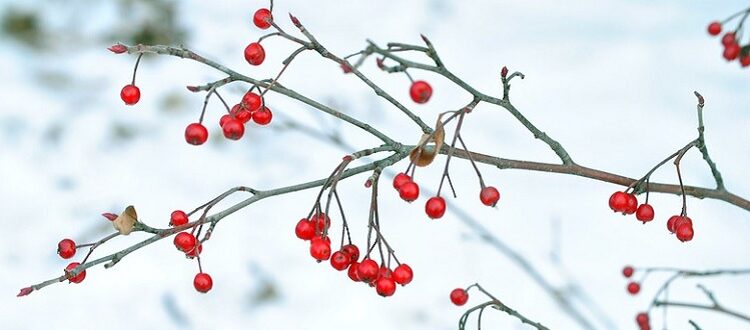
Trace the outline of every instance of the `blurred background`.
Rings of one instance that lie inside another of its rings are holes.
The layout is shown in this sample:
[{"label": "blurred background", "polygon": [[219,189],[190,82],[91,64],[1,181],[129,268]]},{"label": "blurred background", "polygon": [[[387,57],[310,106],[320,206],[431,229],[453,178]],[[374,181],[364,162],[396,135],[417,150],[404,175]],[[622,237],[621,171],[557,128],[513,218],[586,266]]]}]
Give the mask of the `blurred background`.
[{"label": "blurred background", "polygon": [[[454,162],[451,168],[459,199],[448,199],[448,213],[440,221],[429,221],[423,212],[424,197],[407,205],[384,183],[379,209],[384,233],[402,261],[414,268],[415,281],[387,299],[310,258],[307,244],[294,237],[294,226],[311,208],[316,190],[305,191],[260,201],[222,221],[202,254],[203,267],[215,280],[210,294],[197,294],[191,284],[197,268],[164,240],[137,251],[111,269],[92,268],[83,284],[55,284],[20,300],[17,289],[60,275],[67,262],[56,256],[56,242],[65,237],[89,243],[113,231],[101,212],[119,213],[126,205],[135,204],[141,219],[154,227],[166,227],[173,209],[191,209],[237,184],[266,189],[323,178],[346,153],[378,145],[378,141],[288,98],[270,93],[266,98],[275,115],[270,127],[249,126],[243,139],[233,143],[221,137],[218,122],[224,107],[212,98],[205,119],[211,133],[207,144],[196,148],[183,142],[184,127],[198,118],[205,93],[189,93],[184,87],[224,78],[222,74],[194,62],[164,56],[144,55],[136,81],[143,95],[136,107],[123,106],[118,91],[129,82],[136,56],[114,55],[105,49],[116,42],[181,45],[257,79],[273,78],[295,45],[276,37],[263,42],[268,56],[263,66],[249,67],[241,54],[246,45],[264,34],[252,25],[252,13],[267,1],[133,1],[50,0],[44,1],[0,1],[0,211],[0,323],[4,329],[154,329],[256,328],[273,329],[454,329],[465,308],[485,301],[476,291],[463,309],[450,304],[448,292],[478,282],[512,308],[552,328],[635,329],[634,315],[647,307],[665,276],[650,275],[638,296],[627,295],[621,269],[625,264],[695,269],[740,268],[750,265],[750,213],[720,201],[687,199],[696,232],[693,242],[682,244],[666,232],[664,222],[681,207],[679,196],[652,194],[657,219],[648,225],[611,213],[606,202],[619,186],[568,176],[481,167],[487,183],[499,187],[502,197],[497,208],[486,208],[478,202],[476,178],[468,162]],[[276,0],[274,11],[278,24],[293,32],[285,13],[293,12],[330,51],[342,56],[364,49],[367,37],[381,45],[391,41],[419,44],[421,32],[431,39],[448,68],[481,91],[500,97],[499,71],[503,65],[526,74],[526,80],[514,80],[511,96],[515,106],[540,128],[562,143],[579,164],[636,178],[696,136],[694,89],[705,95],[706,140],[731,192],[750,197],[750,116],[749,71],[723,60],[718,39],[707,36],[706,26],[748,6],[744,1],[533,1],[434,0],[357,2]],[[408,120],[354,77],[313,53],[302,53],[280,80],[284,85],[371,124],[403,143],[416,143],[420,134]],[[462,133],[470,149],[506,158],[556,162],[555,155],[502,109],[482,103],[467,119]],[[434,96],[425,106],[409,101],[405,76],[382,73],[371,58],[361,70],[431,124],[441,111],[459,109],[471,98],[441,77],[415,70],[410,74],[433,84]],[[695,284],[705,284],[728,307],[747,313],[750,282],[741,276],[679,281],[669,291],[674,300],[709,303]],[[356,243],[365,241],[369,191],[361,186],[368,175],[360,175],[339,185]],[[687,319],[718,329],[749,328],[747,323],[713,313],[671,308],[666,316],[670,329],[690,329]],[[685,184],[713,187],[713,177],[695,149],[682,161]],[[483,320],[485,328],[524,329],[518,320],[488,309]],[[117,251],[147,237],[139,233],[116,239],[96,251],[95,257]],[[420,173],[422,188],[436,190],[444,157]],[[222,88],[222,95],[234,104],[248,87],[238,83]],[[651,180],[676,184],[674,168],[666,165]],[[653,327],[662,325],[662,311],[651,314]],[[345,142],[340,146],[320,137],[332,134]],[[218,206],[220,210],[247,196],[237,196]],[[405,169],[406,161],[391,167],[390,174]]]}]

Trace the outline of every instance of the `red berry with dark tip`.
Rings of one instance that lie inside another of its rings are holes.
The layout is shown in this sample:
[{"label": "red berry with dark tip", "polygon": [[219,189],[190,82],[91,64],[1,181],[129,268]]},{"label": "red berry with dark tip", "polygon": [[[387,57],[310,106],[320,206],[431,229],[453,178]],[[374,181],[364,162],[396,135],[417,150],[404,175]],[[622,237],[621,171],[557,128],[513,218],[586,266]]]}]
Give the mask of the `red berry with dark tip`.
[{"label": "red berry with dark tip", "polygon": [[386,297],[391,296],[395,293],[396,289],[395,281],[389,277],[382,277],[377,280],[376,285],[376,292],[381,296]]},{"label": "red berry with dark tip", "polygon": [[683,224],[688,224],[692,227],[692,219],[686,216],[677,216],[674,221],[671,227],[671,232],[676,232],[678,227],[682,225]]},{"label": "red berry with dark tip", "polygon": [[205,126],[199,123],[192,123],[187,126],[185,132],[185,139],[189,144],[194,145],[201,145],[207,141],[208,135],[208,131]]},{"label": "red berry with dark tip", "polygon": [[238,119],[233,118],[226,121],[222,127],[223,134],[227,139],[234,140],[239,140],[244,134],[244,124]]},{"label": "red berry with dark tip", "polygon": [[252,113],[252,120],[256,123],[260,125],[265,125],[269,124],[272,120],[272,113],[270,109],[264,106],[260,109]]},{"label": "red berry with dark tip", "polygon": [[405,285],[411,282],[413,278],[413,272],[410,266],[404,263],[394,269],[392,273],[392,277],[395,282],[402,285]]},{"label": "red berry with dark tip", "polygon": [[623,276],[627,278],[629,278],[633,275],[634,271],[633,267],[629,266],[625,266],[622,271]]},{"label": "red berry with dark tip", "polygon": [[295,233],[297,237],[303,240],[311,240],[315,235],[315,228],[314,224],[310,221],[306,219],[301,219],[297,224],[295,228]]},{"label": "red berry with dark tip", "polygon": [[411,177],[408,175],[404,173],[398,173],[394,178],[393,183],[393,187],[397,190],[399,190],[402,185],[408,182],[411,182]]},{"label": "red berry with dark tip", "polygon": [[[75,276],[73,276],[68,278],[69,282],[74,283],[80,283],[85,279],[86,275],[86,270],[84,270]],[[65,269],[65,273],[67,274],[73,270],[81,264],[78,262],[71,262]]]},{"label": "red berry with dark tip", "polygon": [[426,103],[430,98],[432,94],[432,89],[430,85],[426,82],[421,80],[413,82],[410,88],[410,96],[413,101],[420,104]]},{"label": "red berry with dark tip", "polygon": [[140,97],[140,91],[138,87],[132,84],[128,84],[122,88],[120,96],[126,105],[134,105],[139,101]]},{"label": "red berry with dark tip", "polygon": [[360,253],[358,247],[353,244],[349,244],[342,247],[341,251],[348,255],[350,259],[350,263],[356,262],[359,258]]},{"label": "red berry with dark tip", "polygon": [[741,50],[740,46],[736,43],[731,43],[725,47],[723,54],[723,56],[727,61],[731,61],[736,59],[739,57]]},{"label": "red berry with dark tip", "polygon": [[735,35],[733,32],[728,32],[723,36],[721,41],[722,43],[725,47],[730,45],[731,44],[736,44],[736,40]]},{"label": "red berry with dark tip", "polygon": [[174,243],[178,250],[185,252],[191,251],[195,246],[197,242],[196,238],[193,234],[186,232],[181,232],[176,235],[174,239]]},{"label": "red berry with dark tip", "polygon": [[187,215],[184,211],[180,210],[176,210],[171,213],[169,226],[180,226],[188,223],[189,220]]},{"label": "red berry with dark tip", "polygon": [[465,304],[468,300],[468,292],[465,290],[461,288],[457,288],[450,292],[450,298],[451,302],[457,306],[461,306]]},{"label": "red berry with dark tip", "polygon": [[262,98],[258,94],[248,91],[249,92],[245,93],[242,99],[242,104],[244,104],[245,108],[251,112],[253,112],[259,110],[262,105]]},{"label": "red berry with dark tip", "polygon": [[692,240],[694,235],[694,231],[693,228],[692,223],[685,222],[676,226],[675,234],[680,241],[685,242]]},{"label": "red berry with dark tip", "polygon": [[623,212],[627,209],[628,201],[628,194],[620,191],[617,191],[610,196],[609,201],[609,207],[615,212]]},{"label": "red berry with dark tip", "polygon": [[330,262],[333,268],[340,271],[346,269],[349,265],[351,261],[351,260],[348,254],[342,251],[337,251],[331,255]]},{"label": "red berry with dark tip", "polygon": [[202,253],[203,248],[203,244],[200,244],[198,241],[199,246],[198,244],[197,247],[194,247],[185,253],[186,257],[192,259],[198,256]]},{"label": "red berry with dark tip", "polygon": [[720,34],[722,29],[722,26],[720,22],[716,21],[714,21],[709,24],[707,29],[709,34],[712,36],[716,36]]},{"label": "red berry with dark tip", "polygon": [[441,218],[444,214],[446,210],[446,203],[444,199],[439,196],[435,196],[437,197],[432,197],[428,199],[425,205],[425,211],[428,216],[432,219],[436,219]]},{"label": "red berry with dark tip", "polygon": [[253,20],[254,25],[261,29],[266,29],[270,27],[273,18],[270,10],[265,8],[261,8],[254,13]]},{"label": "red berry with dark tip", "polygon": [[648,325],[649,321],[649,317],[647,313],[643,312],[639,313],[638,313],[636,317],[636,321],[639,325],[643,326],[644,325]]},{"label": "red berry with dark tip", "polygon": [[364,282],[369,283],[376,279],[379,272],[379,268],[376,262],[371,259],[365,259],[360,263],[358,264],[357,269],[357,274],[359,279]]},{"label": "red berry with dark tip", "polygon": [[309,251],[311,256],[318,261],[328,260],[330,258],[331,254],[330,240],[326,240],[319,237],[314,237],[311,241],[310,247]]},{"label": "red berry with dark tip", "polygon": [[400,198],[408,202],[411,202],[417,199],[419,195],[419,187],[414,181],[410,181],[401,185],[399,189],[398,188]]},{"label": "red berry with dark tip", "polygon": [[205,293],[211,290],[213,285],[213,283],[212,279],[210,275],[205,273],[198,273],[194,278],[194,287],[198,292]]},{"label": "red berry with dark tip", "polygon": [[350,265],[347,272],[348,276],[351,280],[355,282],[359,282],[360,280],[358,274],[358,269],[359,263],[355,261],[350,264]]},{"label": "red berry with dark tip", "polygon": [[741,57],[740,58],[740,64],[742,67],[746,67],[750,66],[750,55],[746,55]]},{"label": "red berry with dark tip", "polygon": [[246,47],[244,51],[244,56],[247,62],[252,65],[256,66],[262,64],[265,58],[265,52],[263,47],[257,42],[253,42]]},{"label": "red berry with dark tip", "polygon": [[653,207],[649,204],[644,203],[639,206],[636,212],[636,218],[644,223],[645,223],[654,219],[654,211]]},{"label": "red berry with dark tip", "polygon": [[62,240],[58,243],[58,247],[57,251],[58,255],[64,259],[68,259],[74,256],[76,252],[76,243],[72,240],[67,238]]},{"label": "red berry with dark tip", "polygon": [[483,204],[487,206],[495,206],[500,198],[500,193],[495,187],[491,186],[485,186],[480,192],[480,199]]},{"label": "red berry with dark tip", "polygon": [[639,292],[641,288],[639,283],[635,282],[630,282],[627,286],[627,290],[631,295],[635,295]]},{"label": "red berry with dark tip", "polygon": [[627,194],[627,204],[625,209],[622,214],[632,214],[636,212],[637,211],[638,203],[636,196],[632,194]]}]

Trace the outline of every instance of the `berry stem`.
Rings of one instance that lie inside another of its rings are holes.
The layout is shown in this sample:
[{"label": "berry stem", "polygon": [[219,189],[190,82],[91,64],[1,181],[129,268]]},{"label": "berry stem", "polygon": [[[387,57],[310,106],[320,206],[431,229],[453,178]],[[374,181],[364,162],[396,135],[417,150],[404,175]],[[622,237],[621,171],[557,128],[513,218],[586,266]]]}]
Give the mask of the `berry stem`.
[{"label": "berry stem", "polygon": [[139,64],[143,55],[143,53],[140,53],[137,58],[134,68],[131,83],[131,85],[135,85],[136,75]]}]

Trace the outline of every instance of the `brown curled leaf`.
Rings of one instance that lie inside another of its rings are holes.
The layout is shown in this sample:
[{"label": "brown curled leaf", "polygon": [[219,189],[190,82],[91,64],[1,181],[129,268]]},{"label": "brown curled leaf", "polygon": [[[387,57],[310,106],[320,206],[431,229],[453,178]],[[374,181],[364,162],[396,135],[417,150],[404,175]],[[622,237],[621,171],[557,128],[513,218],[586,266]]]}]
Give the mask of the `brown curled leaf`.
[{"label": "brown curled leaf", "polygon": [[114,220],[112,222],[114,227],[119,233],[123,235],[127,235],[132,232],[134,226],[137,221],[137,214],[135,209],[131,204]]},{"label": "brown curled leaf", "polygon": [[442,115],[440,115],[437,120],[434,133],[430,134],[423,134],[417,146],[410,153],[410,159],[416,166],[425,167],[431,164],[436,157],[444,142],[445,132],[442,120]]}]

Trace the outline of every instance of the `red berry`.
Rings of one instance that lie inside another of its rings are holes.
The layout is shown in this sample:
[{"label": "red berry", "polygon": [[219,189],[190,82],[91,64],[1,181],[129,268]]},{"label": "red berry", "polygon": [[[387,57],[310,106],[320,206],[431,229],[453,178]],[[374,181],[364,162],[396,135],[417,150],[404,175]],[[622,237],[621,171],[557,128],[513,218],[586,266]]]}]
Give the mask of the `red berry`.
[{"label": "red berry", "polygon": [[195,243],[198,244],[196,248],[195,246],[185,253],[186,257],[192,259],[198,256],[202,253],[203,248],[203,244],[202,244],[199,242]]},{"label": "red berry", "polygon": [[400,186],[399,191],[400,198],[408,202],[411,202],[417,199],[419,195],[419,187],[413,180],[408,182],[404,183]]},{"label": "red berry", "polygon": [[221,117],[219,123],[221,128],[228,120],[233,119],[234,119],[232,115],[226,114]]},{"label": "red berry", "polygon": [[178,210],[176,210],[171,213],[170,222],[170,226],[180,226],[186,224],[189,220],[187,215],[184,211]]},{"label": "red berry", "polygon": [[195,288],[198,292],[205,293],[212,289],[213,284],[212,279],[210,275],[205,273],[197,273],[194,279],[194,283],[193,283]]},{"label": "red berry", "polygon": [[623,212],[627,209],[628,201],[628,194],[620,191],[617,191],[610,196],[609,201],[609,207],[615,212]]},{"label": "red berry", "polygon": [[381,296],[386,297],[391,296],[395,293],[396,289],[395,281],[389,277],[382,277],[377,280],[376,285],[376,292]]},{"label": "red berry", "polygon": [[625,266],[622,271],[623,276],[627,278],[629,278],[633,275],[634,271],[633,267],[629,266]]},{"label": "red berry", "polygon": [[272,14],[267,8],[262,8],[257,10],[254,14],[253,19],[254,24],[261,29],[266,29],[271,26],[272,18]]},{"label": "red berry", "polygon": [[392,277],[395,282],[402,285],[405,285],[411,282],[413,278],[413,272],[410,266],[404,263],[394,269],[392,273]]},{"label": "red berry", "polygon": [[713,36],[716,36],[720,34],[722,29],[722,26],[720,22],[716,21],[712,22],[708,25],[708,33]]},{"label": "red berry", "polygon": [[632,295],[636,295],[640,290],[640,284],[636,282],[630,282],[627,286],[627,291]]},{"label": "red berry", "polygon": [[311,241],[310,247],[309,252],[310,250],[310,255],[318,261],[327,260],[330,258],[331,254],[330,240],[326,240],[319,237],[314,237]]},{"label": "red berry", "polygon": [[678,215],[674,215],[669,218],[666,225],[667,225],[668,230],[672,233],[674,233],[674,224],[677,219],[681,217]]},{"label": "red berry", "polygon": [[730,45],[731,44],[735,44],[736,42],[735,34],[732,32],[728,32],[723,36],[721,41],[722,43],[725,47]]},{"label": "red berry", "polygon": [[324,213],[318,213],[313,216],[310,220],[313,225],[317,235],[317,233],[321,233],[327,229],[330,228],[330,218]]},{"label": "red berry", "polygon": [[480,192],[480,199],[483,204],[487,206],[495,206],[500,198],[500,193],[495,187],[491,186],[485,186]]},{"label": "red berry", "polygon": [[723,54],[723,56],[727,61],[731,61],[736,59],[739,57],[741,50],[740,46],[736,43],[731,43],[725,47]]},{"label": "red berry", "polygon": [[[235,118],[240,121],[244,124],[248,122],[251,118],[251,113],[246,107],[243,102],[238,104],[234,105],[230,112],[231,117]],[[220,122],[220,126],[224,126],[222,122]]]},{"label": "red berry", "polygon": [[410,97],[414,102],[422,104],[427,102],[430,98],[432,94],[432,89],[430,85],[426,82],[421,80],[413,82],[410,88]]},{"label": "red berry", "polygon": [[359,258],[359,254],[360,254],[359,250],[357,246],[353,244],[349,244],[342,247],[341,251],[348,255],[350,259],[350,263],[356,262]]},{"label": "red berry", "polygon": [[303,240],[311,240],[315,235],[315,227],[312,222],[306,219],[301,219],[297,224],[295,228],[295,233],[297,237]]},{"label": "red berry", "polygon": [[432,219],[436,219],[441,218],[444,214],[446,210],[446,203],[444,199],[439,196],[435,196],[437,197],[432,197],[428,199],[425,205],[425,211],[428,216]]},{"label": "red berry", "polygon": [[256,123],[260,125],[265,125],[269,124],[272,120],[272,113],[270,109],[264,106],[260,109],[252,113],[252,120]]},{"label": "red berry", "polygon": [[74,256],[76,252],[76,243],[72,240],[67,238],[62,240],[58,243],[58,247],[57,252],[63,259],[68,259]]},{"label": "red berry", "polygon": [[457,288],[450,292],[450,301],[457,306],[461,306],[465,304],[468,300],[468,292],[461,288]]},{"label": "red berry", "polygon": [[740,63],[742,67],[746,67],[750,66],[750,55],[746,55],[741,57],[740,58]]},{"label": "red berry", "polygon": [[196,237],[192,234],[185,232],[181,232],[176,235],[174,239],[174,243],[178,250],[185,252],[191,251],[195,246],[197,242]]},{"label": "red berry", "polygon": [[188,143],[192,145],[201,145],[207,141],[208,135],[208,131],[205,126],[199,123],[192,123],[187,126],[185,132],[185,138]]},{"label": "red berry", "polygon": [[258,65],[262,64],[265,58],[265,52],[262,46],[257,42],[253,42],[246,47],[244,51],[244,56],[247,62],[252,65]]},{"label": "red berry", "polygon": [[406,174],[402,172],[403,173],[398,173],[394,178],[393,183],[393,187],[397,190],[399,190],[402,185],[406,183],[411,181],[411,177]]},{"label": "red berry", "polygon": [[689,217],[683,216],[678,216],[674,221],[672,225],[671,230],[672,232],[676,232],[678,227],[679,227],[683,224],[687,223],[688,224],[692,227],[692,221]]},{"label": "red berry", "polygon": [[385,278],[391,278],[392,276],[392,271],[385,265],[381,265],[379,269],[378,274],[376,278],[376,281],[381,278],[387,277]]},{"label": "red berry", "polygon": [[242,100],[242,104],[244,104],[245,108],[251,112],[253,112],[259,110],[262,104],[262,98],[257,94],[249,91],[243,96]]},{"label": "red berry", "polygon": [[371,259],[365,259],[360,263],[358,264],[357,269],[357,274],[359,279],[364,282],[369,283],[376,279],[379,272],[379,268],[376,262]]},{"label": "red berry", "polygon": [[230,118],[232,119],[227,120],[222,127],[223,132],[224,136],[228,139],[235,140],[239,140],[244,134],[244,124],[239,120],[234,118]]},{"label": "red berry", "polygon": [[639,313],[638,313],[636,317],[636,321],[640,326],[647,325],[648,325],[649,321],[649,317],[647,313],[643,312]]},{"label": "red berry", "polygon": [[637,211],[638,203],[637,198],[632,194],[627,194],[627,205],[624,211],[623,210],[623,214],[632,214],[636,212]]},{"label": "red berry", "polygon": [[636,212],[636,218],[644,223],[645,223],[654,219],[654,211],[653,207],[649,204],[644,203],[639,206]]},{"label": "red berry", "polygon": [[120,96],[126,105],[134,105],[139,101],[140,97],[140,91],[138,87],[132,84],[128,84],[122,88]]},{"label": "red berry", "polygon": [[69,277],[68,278],[69,282],[74,283],[80,283],[85,279],[86,275],[86,270],[81,271],[80,273],[75,276],[71,277],[69,275],[69,271],[70,272],[74,269],[80,265],[80,263],[78,262],[72,262],[65,268],[65,272]]},{"label": "red berry", "polygon": [[684,222],[676,226],[676,230],[675,232],[677,237],[680,241],[684,242],[692,240],[692,239],[694,235],[694,231],[692,225],[692,223]]},{"label": "red berry", "polygon": [[359,263],[355,261],[350,264],[350,265],[347,272],[348,276],[351,280],[355,282],[359,282],[360,280],[358,274],[358,269]]},{"label": "red berry", "polygon": [[333,268],[340,271],[346,269],[349,265],[351,261],[351,260],[348,254],[342,251],[336,251],[331,257],[330,262]]}]

